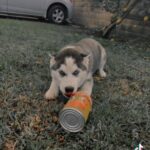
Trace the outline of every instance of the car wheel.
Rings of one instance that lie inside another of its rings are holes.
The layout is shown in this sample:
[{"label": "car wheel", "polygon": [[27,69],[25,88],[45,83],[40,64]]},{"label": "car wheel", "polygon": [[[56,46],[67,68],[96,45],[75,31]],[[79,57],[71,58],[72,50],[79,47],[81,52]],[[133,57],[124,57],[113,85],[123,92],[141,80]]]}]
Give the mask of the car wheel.
[{"label": "car wheel", "polygon": [[67,11],[65,7],[60,5],[55,5],[51,7],[49,8],[51,9],[49,9],[47,18],[49,22],[52,22],[57,24],[61,24],[65,23],[67,16]]}]

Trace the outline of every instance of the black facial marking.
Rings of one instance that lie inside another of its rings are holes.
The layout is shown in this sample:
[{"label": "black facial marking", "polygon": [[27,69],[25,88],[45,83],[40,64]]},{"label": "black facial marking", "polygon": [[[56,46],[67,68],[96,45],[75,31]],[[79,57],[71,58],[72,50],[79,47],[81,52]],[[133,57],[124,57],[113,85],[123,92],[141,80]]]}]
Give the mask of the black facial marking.
[{"label": "black facial marking", "polygon": [[59,73],[62,77],[66,76],[67,75],[64,71],[60,70]]},{"label": "black facial marking", "polygon": [[75,61],[75,62],[80,69],[82,70],[86,70],[87,69],[85,65],[82,63],[84,58],[86,55],[80,53],[72,49],[69,49],[65,50],[61,52],[55,57],[56,63],[57,64],[55,64],[50,68],[54,70],[55,70],[59,69],[62,64],[65,64],[65,58],[70,57],[72,57]]},{"label": "black facial marking", "polygon": [[75,70],[72,74],[75,76],[78,76],[80,72],[79,70]]}]

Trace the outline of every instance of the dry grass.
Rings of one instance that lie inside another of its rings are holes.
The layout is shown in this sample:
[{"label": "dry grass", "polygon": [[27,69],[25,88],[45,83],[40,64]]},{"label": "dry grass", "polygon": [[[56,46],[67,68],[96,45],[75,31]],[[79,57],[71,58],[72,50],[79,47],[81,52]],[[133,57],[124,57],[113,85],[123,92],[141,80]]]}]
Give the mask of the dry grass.
[{"label": "dry grass", "polygon": [[0,22],[0,109],[0,149],[11,150],[50,150],[52,149],[57,150],[61,149],[68,150],[72,149],[77,150],[129,150],[141,141],[146,150],[150,149],[150,78],[150,43],[134,40],[126,42],[117,42],[101,39],[97,39],[107,48],[108,54],[108,62],[106,69],[108,76],[106,79],[102,80],[96,76],[95,79],[95,84],[93,92],[93,97],[94,101],[93,110],[83,131],[75,134],[65,132],[60,126],[57,119],[58,114],[63,105],[57,102],[48,102],[42,97],[48,87],[50,82],[49,71],[49,63],[48,52],[57,51],[67,43],[75,42],[88,35],[79,33],[76,29],[66,26],[57,26],[44,23],[25,21],[20,21],[8,19],[1,19]]}]

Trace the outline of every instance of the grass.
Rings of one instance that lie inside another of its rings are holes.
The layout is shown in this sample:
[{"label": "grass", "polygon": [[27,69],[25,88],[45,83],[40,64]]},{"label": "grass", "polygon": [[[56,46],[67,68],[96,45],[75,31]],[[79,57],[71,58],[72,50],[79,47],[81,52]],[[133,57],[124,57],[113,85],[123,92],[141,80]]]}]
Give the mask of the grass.
[{"label": "grass", "polygon": [[93,93],[94,104],[93,105],[93,110],[83,131],[75,134],[65,132],[60,126],[58,122],[58,116],[59,110],[63,107],[62,103],[46,101],[43,96],[49,85],[51,80],[49,74],[49,60],[48,53],[57,51],[65,45],[71,42],[75,42],[85,37],[89,36],[72,27],[66,26],[58,26],[50,24],[38,22],[11,20],[12,19],[0,19],[0,149],[9,150],[13,149],[18,150],[71,150],[129,150],[141,142],[146,150],[150,149],[150,77],[150,43],[144,41],[134,39],[125,42],[121,42],[106,40],[99,38],[95,38],[99,41],[106,47],[108,55],[108,62],[106,68],[108,75],[106,79],[102,80],[99,77],[95,76],[95,83]]}]

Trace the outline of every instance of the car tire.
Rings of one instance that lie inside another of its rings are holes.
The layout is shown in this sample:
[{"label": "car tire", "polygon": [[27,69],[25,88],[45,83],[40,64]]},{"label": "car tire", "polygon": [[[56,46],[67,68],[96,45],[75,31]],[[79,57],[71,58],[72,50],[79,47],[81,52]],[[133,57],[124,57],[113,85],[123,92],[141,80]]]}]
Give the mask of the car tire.
[{"label": "car tire", "polygon": [[64,24],[66,21],[67,15],[67,11],[65,7],[61,5],[53,5],[48,11],[47,17],[48,21],[56,24]]}]

